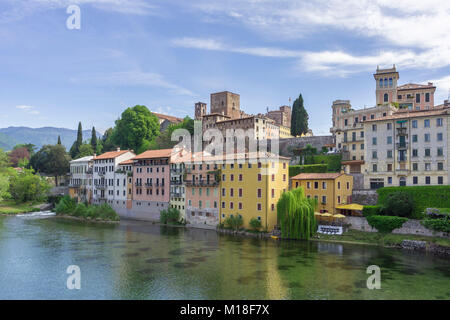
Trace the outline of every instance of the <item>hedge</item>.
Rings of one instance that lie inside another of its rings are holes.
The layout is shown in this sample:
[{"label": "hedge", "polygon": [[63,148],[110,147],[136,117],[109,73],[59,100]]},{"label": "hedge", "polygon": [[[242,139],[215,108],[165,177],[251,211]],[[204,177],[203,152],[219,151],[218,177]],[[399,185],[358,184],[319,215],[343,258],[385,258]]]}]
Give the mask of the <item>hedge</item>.
[{"label": "hedge", "polygon": [[292,177],[301,173],[326,173],[327,171],[327,165],[325,164],[316,164],[312,165],[295,165],[289,166],[289,176]]},{"label": "hedge", "polygon": [[367,205],[363,207],[362,214],[366,217],[376,215],[382,215],[382,207],[378,205],[372,206]]},{"label": "hedge", "polygon": [[432,230],[446,232],[450,232],[450,219],[426,219],[422,221],[422,225],[423,225],[427,228]]},{"label": "hedge", "polygon": [[403,191],[411,194],[413,201],[414,209],[413,207],[412,217],[417,218],[422,218],[424,214],[423,213],[426,208],[446,208],[450,207],[450,185],[445,186],[414,186],[392,187],[385,187],[377,189],[378,197],[378,205],[384,206],[388,195],[389,194],[394,192]]},{"label": "hedge", "polygon": [[342,156],[339,154],[332,154],[328,155],[317,155],[313,156],[314,165],[315,164],[326,164],[327,166],[327,171],[330,172],[339,172],[341,169],[341,164]]},{"label": "hedge", "polygon": [[373,215],[366,218],[370,226],[374,227],[375,228],[381,233],[390,233],[395,229],[400,228],[408,219],[406,218],[394,216],[387,216]]}]

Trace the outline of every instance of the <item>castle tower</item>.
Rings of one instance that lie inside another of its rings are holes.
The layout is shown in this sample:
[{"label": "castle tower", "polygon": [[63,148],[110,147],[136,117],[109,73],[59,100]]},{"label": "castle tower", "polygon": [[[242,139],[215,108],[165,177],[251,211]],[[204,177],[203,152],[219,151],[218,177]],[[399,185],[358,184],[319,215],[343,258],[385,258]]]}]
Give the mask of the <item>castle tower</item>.
[{"label": "castle tower", "polygon": [[228,116],[232,118],[232,119],[241,118],[240,103],[240,95],[227,91],[223,91],[225,92],[213,93],[211,95],[211,113],[213,114],[215,113]]},{"label": "castle tower", "polygon": [[380,69],[378,66],[375,75],[374,73],[374,78],[376,82],[376,104],[381,105],[386,104],[392,102],[397,102],[397,82],[399,78],[399,74],[396,70],[395,64],[393,68],[385,69]]},{"label": "castle tower", "polygon": [[333,125],[330,131],[330,132],[334,134],[336,131],[343,130],[341,129],[345,126],[344,119],[345,115],[351,110],[351,107],[350,100],[334,100],[332,106],[332,111],[333,109],[332,118]]},{"label": "castle tower", "polygon": [[195,120],[202,120],[202,117],[206,115],[207,113],[207,107],[206,103],[201,102],[197,102],[196,104],[195,102]]}]

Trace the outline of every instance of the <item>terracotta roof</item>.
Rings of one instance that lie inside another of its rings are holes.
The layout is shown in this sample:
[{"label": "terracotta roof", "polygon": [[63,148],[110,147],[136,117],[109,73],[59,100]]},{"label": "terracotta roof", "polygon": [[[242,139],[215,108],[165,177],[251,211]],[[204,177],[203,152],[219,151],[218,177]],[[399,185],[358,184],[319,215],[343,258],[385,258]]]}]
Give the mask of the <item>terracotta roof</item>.
[{"label": "terracotta roof", "polygon": [[170,157],[172,152],[172,149],[162,149],[158,150],[149,150],[142,153],[131,159],[133,160],[148,159],[157,158]]},{"label": "terracotta roof", "polygon": [[183,119],[176,117],[168,115],[152,112],[154,115],[160,119],[165,119],[171,122],[176,122],[174,123],[182,122],[183,120]]},{"label": "terracotta roof", "polygon": [[94,160],[111,159],[115,158],[125,153],[130,152],[129,150],[122,150],[118,151],[113,151],[107,152],[95,157]]},{"label": "terracotta roof", "polygon": [[193,155],[191,154],[183,154],[180,158],[180,156],[175,157],[170,161],[174,163],[187,162],[201,163],[202,162],[218,162],[230,160],[255,159],[269,160],[276,157],[278,159],[287,161],[292,158],[282,156],[278,156],[274,154],[268,153],[263,153],[262,152],[260,156],[257,152],[247,153],[236,153],[231,156],[228,154],[214,156],[213,155],[200,152]]},{"label": "terracotta roof", "polygon": [[429,83],[425,85],[419,84],[408,83],[397,87],[397,90],[411,90],[418,89],[431,88],[435,88],[432,83]]},{"label": "terracotta roof", "polygon": [[331,179],[335,179],[340,176],[344,174],[342,173],[302,173],[295,176],[290,178],[290,179],[301,180],[312,180]]},{"label": "terracotta roof", "polygon": [[118,164],[121,165],[128,165],[133,164],[133,160],[129,159],[129,160],[124,161]]},{"label": "terracotta roof", "polygon": [[429,110],[423,110],[407,112],[397,112],[389,116],[383,117],[382,118],[370,119],[366,120],[365,123],[368,122],[373,122],[389,120],[402,119],[410,118],[423,117],[442,115],[445,115],[450,114],[450,109],[446,109],[444,108],[445,109]]}]

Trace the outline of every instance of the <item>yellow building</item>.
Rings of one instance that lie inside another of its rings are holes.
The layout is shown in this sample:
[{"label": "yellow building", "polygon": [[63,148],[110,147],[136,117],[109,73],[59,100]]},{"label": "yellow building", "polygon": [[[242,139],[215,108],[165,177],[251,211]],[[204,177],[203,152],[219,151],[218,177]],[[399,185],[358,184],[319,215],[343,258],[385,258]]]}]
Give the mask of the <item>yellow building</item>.
[{"label": "yellow building", "polygon": [[293,138],[293,137],[290,132],[290,127],[280,125],[279,128],[279,137],[280,139],[287,138]]},{"label": "yellow building", "polygon": [[337,213],[336,206],[351,203],[351,198],[353,186],[353,176],[343,173],[302,173],[291,178],[291,188],[294,189],[300,187],[304,188],[306,197],[317,199],[319,212],[326,212],[334,214]]},{"label": "yellow building", "polygon": [[289,176],[288,171],[290,158],[280,157],[272,157],[256,158],[256,153],[254,157],[247,154],[242,156],[237,155],[236,159],[220,165],[220,175],[221,180],[219,193],[220,213],[220,223],[224,222],[228,217],[237,215],[242,217],[244,222],[243,227],[248,229],[250,228],[249,221],[254,218],[261,221],[262,229],[269,231],[273,230],[277,222],[277,216],[276,205],[278,200],[282,193],[288,190],[289,184]]}]

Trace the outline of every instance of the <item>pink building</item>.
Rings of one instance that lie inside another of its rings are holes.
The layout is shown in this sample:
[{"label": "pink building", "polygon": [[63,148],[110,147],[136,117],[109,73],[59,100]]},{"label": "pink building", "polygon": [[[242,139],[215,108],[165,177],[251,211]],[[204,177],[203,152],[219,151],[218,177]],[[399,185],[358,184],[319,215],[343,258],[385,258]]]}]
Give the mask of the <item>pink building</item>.
[{"label": "pink building", "polygon": [[152,150],[146,151],[133,158],[133,189],[132,214],[134,216],[129,218],[149,220],[159,220],[160,216],[160,211],[168,208],[170,199],[170,160],[172,149],[164,149],[160,150]]}]

